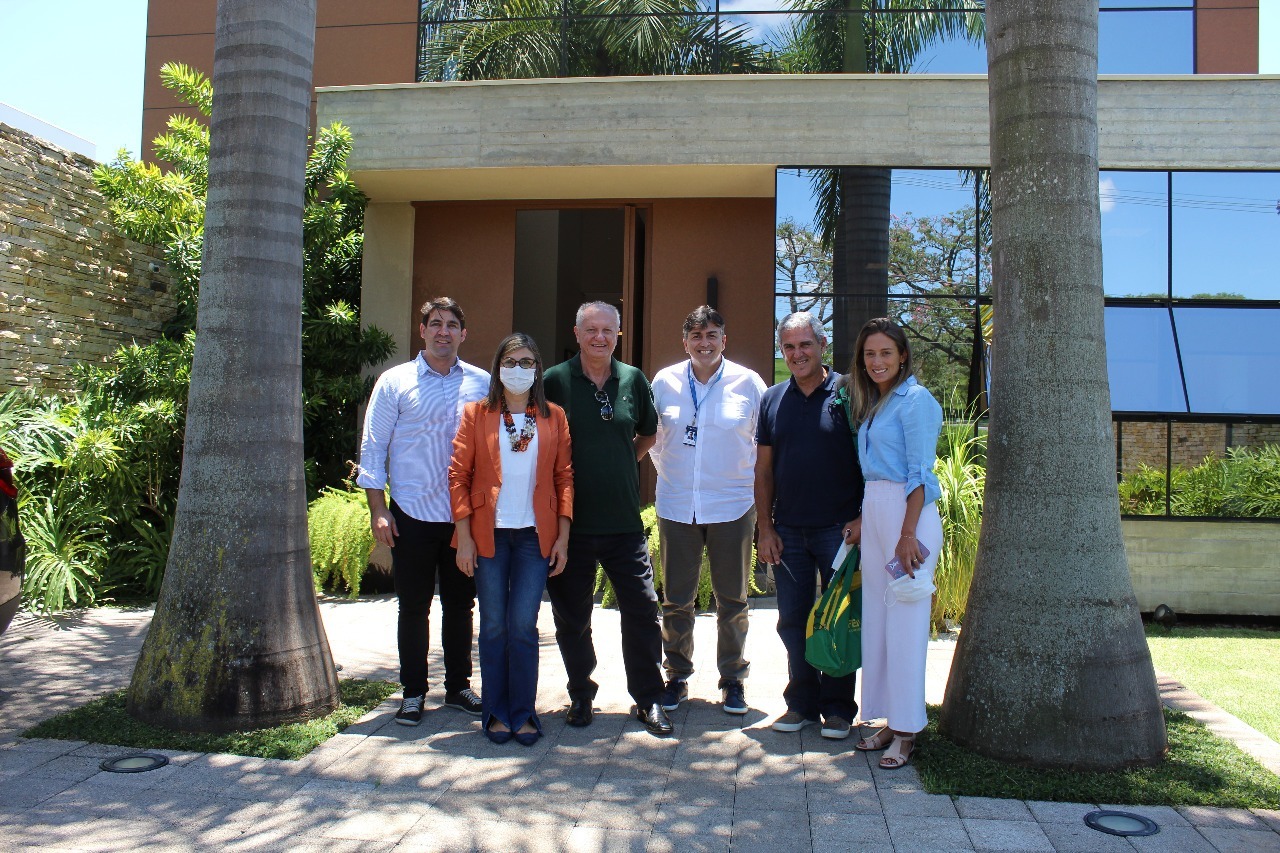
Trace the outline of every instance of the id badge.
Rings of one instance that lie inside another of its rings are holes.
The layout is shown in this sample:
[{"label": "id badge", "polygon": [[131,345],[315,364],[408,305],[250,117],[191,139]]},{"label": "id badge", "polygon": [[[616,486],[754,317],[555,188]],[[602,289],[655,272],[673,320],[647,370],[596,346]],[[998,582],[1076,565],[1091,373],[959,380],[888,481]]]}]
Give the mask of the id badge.
[{"label": "id badge", "polygon": [[693,425],[687,425],[685,431],[684,445],[689,446],[695,446],[698,432],[698,428]]}]

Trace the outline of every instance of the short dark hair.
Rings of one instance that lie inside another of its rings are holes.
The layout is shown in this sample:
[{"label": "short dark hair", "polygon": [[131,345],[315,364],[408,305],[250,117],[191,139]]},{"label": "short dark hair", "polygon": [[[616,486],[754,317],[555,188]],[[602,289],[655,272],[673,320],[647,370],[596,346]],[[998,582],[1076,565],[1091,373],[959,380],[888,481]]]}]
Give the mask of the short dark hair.
[{"label": "short dark hair", "polygon": [[686,336],[695,329],[705,328],[711,325],[718,326],[723,330],[725,326],[724,317],[715,309],[708,305],[702,305],[695,309],[685,318],[682,335]]},{"label": "short dark hair", "polygon": [[462,329],[466,328],[464,313],[456,301],[452,297],[442,296],[427,300],[422,306],[420,310],[422,324],[426,324],[431,313],[437,311],[449,311],[457,318]]}]

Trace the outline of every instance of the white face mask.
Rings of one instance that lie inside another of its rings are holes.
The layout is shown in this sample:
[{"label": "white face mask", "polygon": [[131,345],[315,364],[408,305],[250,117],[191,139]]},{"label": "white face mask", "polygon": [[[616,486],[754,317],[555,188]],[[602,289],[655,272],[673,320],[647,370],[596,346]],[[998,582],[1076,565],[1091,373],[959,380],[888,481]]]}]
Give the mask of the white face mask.
[{"label": "white face mask", "polygon": [[523,368],[518,367],[500,367],[500,378],[504,388],[514,394],[522,394],[529,390],[534,382],[536,374],[536,368]]},{"label": "white face mask", "polygon": [[886,606],[891,606],[895,603],[910,603],[931,597],[937,589],[930,579],[919,574],[914,578],[907,574],[890,582],[885,592],[885,600]]}]

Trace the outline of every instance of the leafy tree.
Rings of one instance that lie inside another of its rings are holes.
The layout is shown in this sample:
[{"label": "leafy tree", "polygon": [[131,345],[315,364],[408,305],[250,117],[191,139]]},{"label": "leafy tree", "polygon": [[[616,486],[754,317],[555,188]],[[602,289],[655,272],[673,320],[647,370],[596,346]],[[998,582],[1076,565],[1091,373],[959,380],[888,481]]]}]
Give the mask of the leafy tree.
[{"label": "leafy tree", "polygon": [[[947,215],[894,217],[891,221],[888,272],[890,293],[920,299],[895,301],[894,318],[904,326],[911,341],[918,372],[923,383],[941,394],[969,390],[967,400],[976,398],[969,385],[973,366],[976,318],[973,296],[977,291],[977,256],[974,251],[975,209],[968,207]],[[787,294],[788,310],[812,310],[826,325],[833,317],[832,252],[813,231],[787,218],[778,225],[775,259],[775,281],[777,292]],[[983,266],[989,265],[989,246],[982,246]]]},{"label": "leafy tree", "polygon": [[992,367],[996,404],[991,413],[983,524],[967,613],[944,700],[941,728],[948,737],[983,754],[1033,766],[1103,770],[1159,762],[1167,743],[1154,674],[1127,568],[1119,511],[1105,350],[1097,142],[1098,5],[1090,0],[993,0],[988,7],[994,310],[999,339]]},{"label": "leafy tree", "polygon": [[577,76],[742,73],[770,70],[773,57],[751,41],[745,25],[721,26],[717,35],[716,20],[695,0],[429,0],[422,5],[422,18],[428,27],[419,59],[419,80],[466,80]]},{"label": "leafy tree", "polygon": [[[790,73],[835,72],[870,73],[905,73],[911,71],[928,45],[945,38],[982,39],[984,30],[981,0],[792,0],[792,9],[803,13],[778,38],[777,52],[780,68]],[[816,170],[811,178],[822,242],[833,250],[833,283],[837,298],[833,313],[835,365],[848,366],[858,331],[868,318],[887,315],[890,206],[892,169],[852,165],[839,168]]]},{"label": "leafy tree", "polygon": [[[352,143],[349,129],[339,123],[320,129],[305,171],[303,322],[303,385],[306,457],[309,465],[309,492],[314,494],[320,485],[338,485],[347,474],[346,463],[356,447],[357,410],[370,391],[372,379],[361,376],[361,368],[384,361],[393,351],[392,338],[373,326],[360,330],[358,311],[365,197],[344,169]],[[168,121],[168,131],[154,140],[158,157],[172,166],[166,171],[153,164],[130,160],[124,154],[94,170],[95,183],[110,203],[113,219],[124,233],[136,240],[163,246],[176,291],[178,311],[165,333],[175,340],[194,329],[204,241],[205,202],[209,167],[209,127],[189,116],[175,115]],[[204,74],[176,62],[161,67],[161,82],[185,102],[210,115],[214,87]],[[131,387],[130,373],[108,382],[123,390]]]},{"label": "leafy tree", "polygon": [[253,729],[330,713],[338,704],[338,683],[314,594],[307,539],[303,441],[302,338],[305,197],[314,177],[308,170],[307,141],[315,28],[315,0],[220,0],[217,11],[210,156],[196,347],[192,364],[181,481],[173,538],[160,598],[127,693],[128,712],[150,723],[197,731]]}]

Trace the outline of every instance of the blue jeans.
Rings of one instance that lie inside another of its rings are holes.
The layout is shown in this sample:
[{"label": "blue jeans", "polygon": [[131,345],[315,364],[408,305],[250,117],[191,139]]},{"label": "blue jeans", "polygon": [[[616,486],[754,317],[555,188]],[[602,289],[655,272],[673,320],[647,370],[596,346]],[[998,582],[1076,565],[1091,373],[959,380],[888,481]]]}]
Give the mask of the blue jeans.
[{"label": "blue jeans", "polygon": [[857,712],[854,695],[856,673],[836,678],[820,672],[805,660],[805,643],[808,616],[816,600],[816,585],[819,577],[824,590],[834,573],[831,563],[842,541],[841,525],[813,528],[777,524],[776,529],[782,543],[781,563],[773,568],[777,592],[778,622],[777,631],[787,651],[789,679],[783,695],[788,708],[811,719],[836,715],[852,722]]},{"label": "blue jeans", "polygon": [[538,613],[550,568],[548,558],[542,557],[536,527],[518,529],[498,528],[495,532],[495,553],[492,558],[478,557],[475,578],[480,610],[479,648],[482,682],[483,726],[487,728],[491,719],[495,717],[515,732],[528,721],[542,731],[535,709],[539,660]]}]

